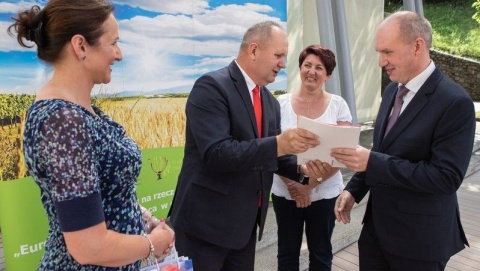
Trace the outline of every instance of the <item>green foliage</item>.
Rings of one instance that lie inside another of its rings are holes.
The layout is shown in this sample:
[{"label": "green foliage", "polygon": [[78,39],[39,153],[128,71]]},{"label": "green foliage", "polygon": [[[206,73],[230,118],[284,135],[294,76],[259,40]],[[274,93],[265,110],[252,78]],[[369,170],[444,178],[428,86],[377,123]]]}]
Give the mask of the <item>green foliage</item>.
[{"label": "green foliage", "polygon": [[[433,31],[433,49],[449,53],[455,55],[480,60],[480,32],[480,28],[477,22],[478,20],[480,24],[480,0],[423,0],[424,16],[429,20],[432,25]],[[385,0],[385,12],[389,13],[401,10],[403,10],[403,0]],[[478,18],[476,21],[471,18]]]},{"label": "green foliage", "polygon": [[[455,6],[459,5],[463,5],[467,2],[471,2],[472,0],[424,0],[423,3],[426,4],[447,4]],[[474,1],[476,0],[473,0]]]},{"label": "green foliage", "polygon": [[424,16],[431,22],[433,30],[433,49],[460,56],[476,59],[480,59],[480,47],[477,45],[480,44],[480,27],[478,27],[478,23],[471,18],[475,12],[471,5],[471,0],[470,3],[457,4],[455,7],[452,3],[429,4],[424,4]]},{"label": "green foliage", "polygon": [[480,24],[480,0],[475,0],[477,1],[473,3],[472,6],[476,11],[476,13],[471,17],[475,20]]},{"label": "green foliage", "polygon": [[384,11],[387,13],[392,13],[396,11],[403,10],[403,0],[385,0],[385,2]]}]

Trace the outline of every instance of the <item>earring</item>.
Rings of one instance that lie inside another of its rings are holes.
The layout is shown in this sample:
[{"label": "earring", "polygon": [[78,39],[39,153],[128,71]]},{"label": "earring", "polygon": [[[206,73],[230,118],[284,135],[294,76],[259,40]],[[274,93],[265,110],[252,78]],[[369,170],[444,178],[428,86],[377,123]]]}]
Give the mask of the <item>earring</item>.
[{"label": "earring", "polygon": [[82,55],[84,56],[80,59],[82,60],[85,60],[86,59],[86,55]]}]

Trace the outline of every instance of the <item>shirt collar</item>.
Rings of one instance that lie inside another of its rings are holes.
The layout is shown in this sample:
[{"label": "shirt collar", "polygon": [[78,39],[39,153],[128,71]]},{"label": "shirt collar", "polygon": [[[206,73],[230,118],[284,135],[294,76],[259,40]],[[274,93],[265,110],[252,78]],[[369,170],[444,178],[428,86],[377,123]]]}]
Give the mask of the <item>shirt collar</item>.
[{"label": "shirt collar", "polygon": [[250,93],[254,89],[256,85],[253,80],[248,75],[241,67],[235,59],[235,62],[240,70],[245,80],[247,87]]},{"label": "shirt collar", "polygon": [[413,93],[417,93],[418,91],[421,87],[435,70],[435,65],[433,61],[431,59],[430,63],[424,71],[423,71],[415,77],[410,80],[405,86]]}]

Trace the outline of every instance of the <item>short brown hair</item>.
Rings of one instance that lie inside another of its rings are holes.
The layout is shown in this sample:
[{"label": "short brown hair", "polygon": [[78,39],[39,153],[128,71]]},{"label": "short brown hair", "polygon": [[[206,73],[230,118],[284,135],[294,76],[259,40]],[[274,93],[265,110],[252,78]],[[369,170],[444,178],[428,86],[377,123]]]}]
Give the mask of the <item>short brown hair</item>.
[{"label": "short brown hair", "polygon": [[336,62],[334,53],[330,50],[321,46],[322,45],[311,45],[309,46],[308,46],[300,53],[299,58],[299,68],[302,65],[306,57],[311,54],[318,56],[325,67],[328,76],[330,76],[335,68],[336,66]]}]

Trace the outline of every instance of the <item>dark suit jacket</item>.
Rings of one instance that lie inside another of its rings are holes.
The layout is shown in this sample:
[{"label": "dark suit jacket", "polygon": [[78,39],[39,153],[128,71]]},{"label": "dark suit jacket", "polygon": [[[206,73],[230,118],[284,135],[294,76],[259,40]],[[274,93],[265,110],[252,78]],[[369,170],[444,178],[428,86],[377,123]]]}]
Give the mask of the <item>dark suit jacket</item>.
[{"label": "dark suit jacket", "polygon": [[475,116],[473,103],[463,88],[445,76],[436,68],[405,109],[388,135],[384,137],[385,129],[398,85],[394,83],[389,84],[384,91],[374,131],[373,145],[366,172],[356,173],[345,188],[352,193],[357,203],[371,190],[363,223],[373,223],[381,246],[390,253],[408,258],[433,261],[444,260],[461,250],[468,244],[461,224],[456,192],[463,180],[471,157],[475,128]]},{"label": "dark suit jacket", "polygon": [[170,213],[173,227],[201,239],[222,247],[234,249],[243,248],[249,240],[257,220],[259,196],[263,194],[261,216],[259,222],[259,240],[262,235],[274,172],[298,180],[295,156],[284,156],[278,160],[276,137],[281,131],[280,122],[280,109],[277,99],[264,87],[260,88],[263,114],[263,137],[259,139],[251,97],[244,78],[236,63],[232,62],[228,67],[205,74],[196,81],[187,101],[186,108],[187,121],[184,159]]}]

